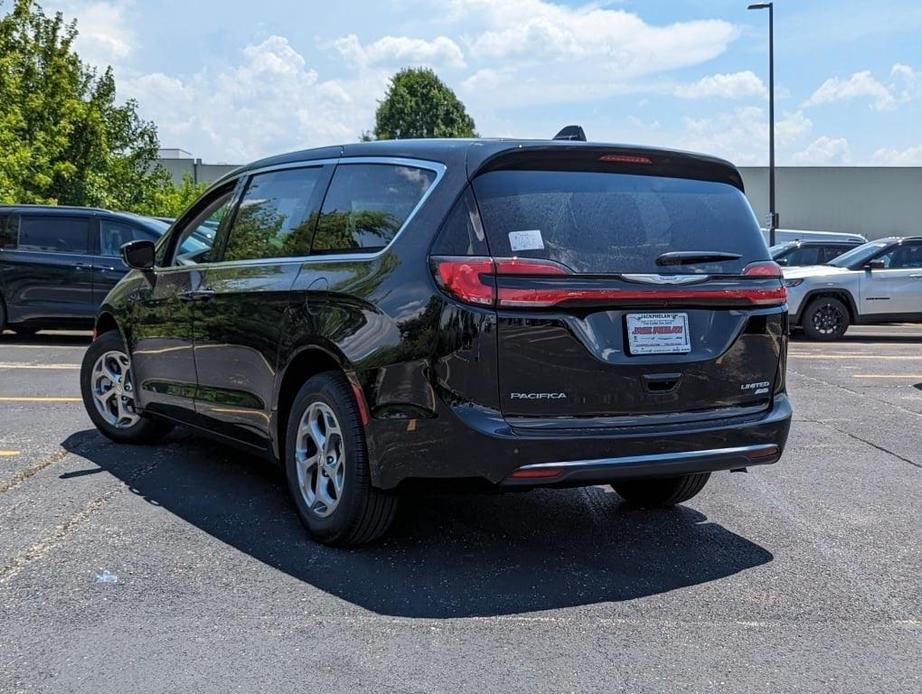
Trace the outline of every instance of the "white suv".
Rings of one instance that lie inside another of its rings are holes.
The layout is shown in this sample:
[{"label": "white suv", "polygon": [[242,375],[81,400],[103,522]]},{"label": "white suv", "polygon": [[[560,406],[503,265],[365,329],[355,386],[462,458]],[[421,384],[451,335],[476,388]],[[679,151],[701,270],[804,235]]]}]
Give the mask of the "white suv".
[{"label": "white suv", "polygon": [[784,269],[785,284],[788,289],[788,305],[793,324],[801,326],[809,338],[820,340],[833,340],[842,337],[850,324],[901,322],[922,322],[922,237],[886,238],[866,243],[842,255],[825,265]]}]

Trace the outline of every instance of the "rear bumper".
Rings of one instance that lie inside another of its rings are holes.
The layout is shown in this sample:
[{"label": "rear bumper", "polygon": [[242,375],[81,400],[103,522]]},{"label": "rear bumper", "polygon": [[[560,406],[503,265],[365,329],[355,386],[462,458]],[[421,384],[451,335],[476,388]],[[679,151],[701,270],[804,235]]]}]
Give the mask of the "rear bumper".
[{"label": "rear bumper", "polygon": [[603,430],[541,430],[528,432],[513,428],[496,412],[468,406],[445,407],[434,419],[375,421],[368,430],[374,485],[389,489],[408,479],[480,478],[501,486],[574,485],[600,483],[617,479],[670,476],[698,472],[726,470],[773,463],[780,458],[788,437],[792,413],[787,394],[778,394],[768,409],[750,416],[685,423],[674,426],[626,427]]}]

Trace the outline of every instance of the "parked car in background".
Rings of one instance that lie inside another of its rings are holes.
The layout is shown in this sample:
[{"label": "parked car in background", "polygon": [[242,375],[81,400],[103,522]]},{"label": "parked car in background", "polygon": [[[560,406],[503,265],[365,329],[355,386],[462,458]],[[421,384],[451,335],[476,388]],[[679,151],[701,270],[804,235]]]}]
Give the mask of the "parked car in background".
[{"label": "parked car in background", "polygon": [[770,251],[773,259],[780,265],[788,267],[822,265],[827,263],[845,252],[861,245],[862,241],[792,241],[771,246]]},{"label": "parked car in background", "polygon": [[[770,260],[736,168],[720,159],[671,151],[576,142],[476,140],[395,140],[310,150],[263,160],[229,174],[205,193],[157,244],[136,240],[123,251],[135,269],[110,294],[97,317],[96,339],[84,357],[80,383],[88,414],[102,433],[121,443],[152,441],[178,422],[281,463],[299,515],[316,540],[341,546],[374,540],[392,521],[401,485],[436,479],[450,487],[503,489],[611,484],[619,495],[639,505],[668,506],[687,501],[702,489],[712,472],[775,463],[783,452],[791,420],[784,373],[788,318],[780,267]],[[182,252],[183,241],[210,219],[218,226],[213,253],[195,259]]]},{"label": "parked car in background", "polygon": [[825,265],[784,269],[785,285],[788,290],[788,304],[793,324],[800,326],[811,339],[832,340],[842,337],[850,324],[862,324],[896,322],[922,322],[922,237],[900,238],[893,237],[868,242],[845,253]]},{"label": "parked car in background", "polygon": [[[800,241],[822,241],[845,242],[855,242],[859,244],[865,243],[868,239],[862,235],[850,233],[807,230],[781,229],[775,229],[775,245],[791,242]],[[770,239],[770,230],[765,228],[761,228],[762,234],[768,243]]]},{"label": "parked car in background", "polygon": [[[88,329],[92,327],[97,308],[109,292],[128,270],[120,254],[121,246],[135,240],[157,240],[169,227],[168,223],[148,217],[93,208],[21,205],[17,206],[0,206],[0,332],[5,326],[21,334],[30,334],[39,329],[64,328]],[[191,237],[185,242],[186,251],[190,253],[210,247],[201,237]]]}]

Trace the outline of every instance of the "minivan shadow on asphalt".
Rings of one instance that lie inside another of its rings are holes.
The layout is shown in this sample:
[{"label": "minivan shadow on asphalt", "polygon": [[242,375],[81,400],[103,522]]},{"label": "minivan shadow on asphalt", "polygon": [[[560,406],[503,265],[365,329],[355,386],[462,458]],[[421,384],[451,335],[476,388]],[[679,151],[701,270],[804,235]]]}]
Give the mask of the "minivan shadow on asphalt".
[{"label": "minivan shadow on asphalt", "polygon": [[185,433],[174,434],[163,446],[126,449],[80,432],[61,444],[126,483],[131,491],[242,552],[322,590],[376,613],[404,617],[449,618],[511,614],[638,598],[719,579],[772,561],[772,553],[686,507],[669,510],[640,510],[624,504],[614,493],[595,487],[579,490],[549,490],[504,494],[416,496],[405,499],[391,533],[377,545],[347,550],[326,548],[309,540],[287,496],[282,477],[274,468],[235,451]]}]

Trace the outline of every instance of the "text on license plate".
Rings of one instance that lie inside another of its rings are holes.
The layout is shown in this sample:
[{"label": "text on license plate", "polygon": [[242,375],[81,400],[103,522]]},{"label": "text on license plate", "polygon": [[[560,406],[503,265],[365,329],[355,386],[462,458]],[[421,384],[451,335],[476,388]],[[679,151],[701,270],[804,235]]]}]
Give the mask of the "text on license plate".
[{"label": "text on license plate", "polygon": [[633,355],[644,354],[682,354],[691,352],[687,313],[640,313],[626,315],[629,353]]}]

